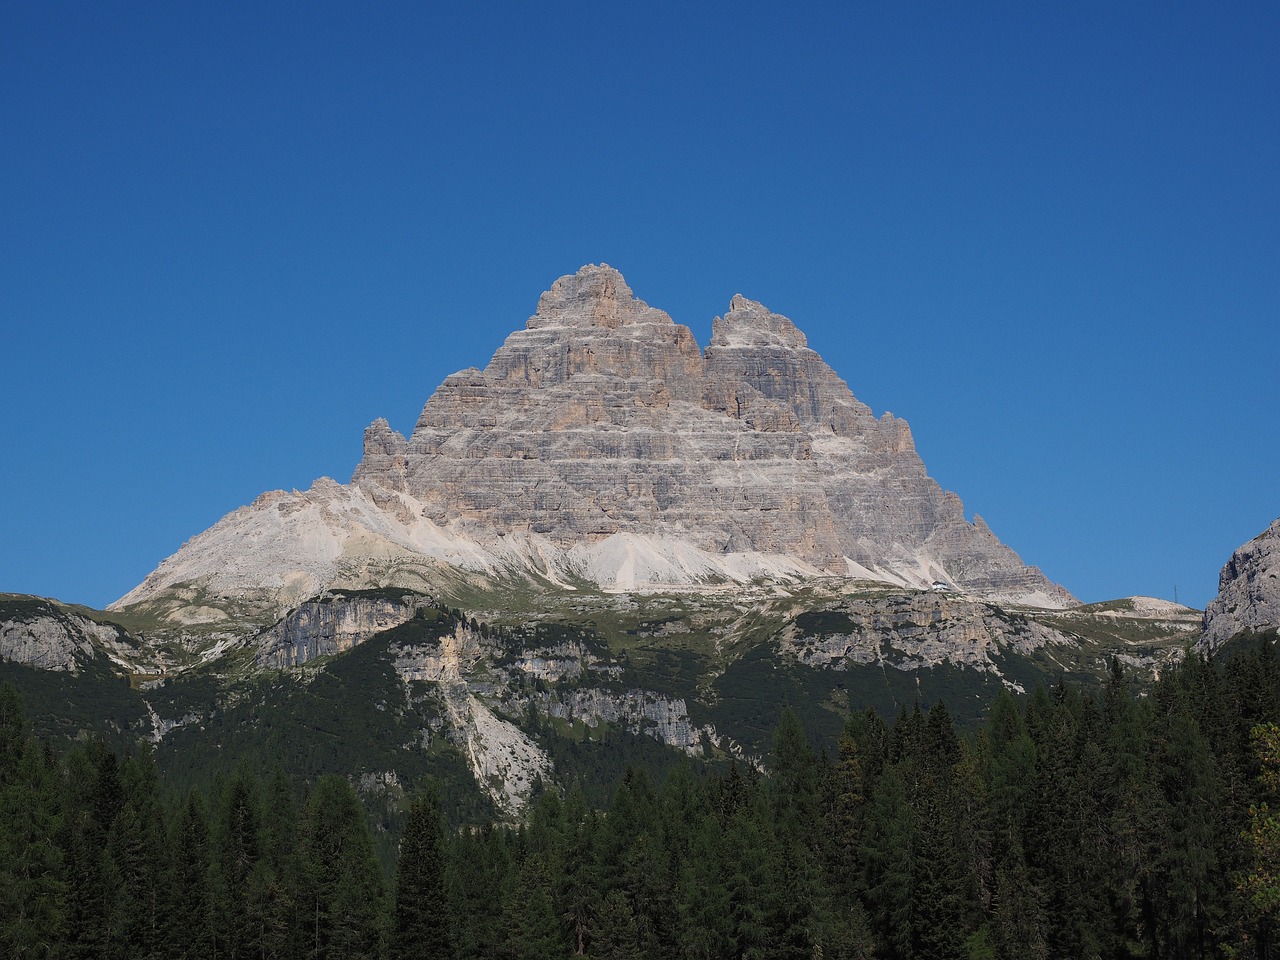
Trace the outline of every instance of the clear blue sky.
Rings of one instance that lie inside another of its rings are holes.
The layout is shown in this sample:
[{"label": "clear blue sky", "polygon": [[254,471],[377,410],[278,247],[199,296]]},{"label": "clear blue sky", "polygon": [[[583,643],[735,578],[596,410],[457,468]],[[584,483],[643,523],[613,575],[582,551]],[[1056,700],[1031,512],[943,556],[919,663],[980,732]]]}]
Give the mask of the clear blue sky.
[{"label": "clear blue sky", "polygon": [[0,404],[0,588],[103,606],[128,590],[183,542],[266,489],[304,487],[323,474],[347,481],[360,456],[362,428],[381,415],[404,433],[444,375],[487,360],[555,278],[591,261],[616,265],[639,295],[709,340],[711,321],[739,291],[791,317],[864,402],[908,420],[930,473],[1024,557],[1087,601],[1143,593],[1204,605],[1230,552],[1280,514],[1280,7],[1276,4],[777,4],[57,3],[10,0],[0,12]]}]

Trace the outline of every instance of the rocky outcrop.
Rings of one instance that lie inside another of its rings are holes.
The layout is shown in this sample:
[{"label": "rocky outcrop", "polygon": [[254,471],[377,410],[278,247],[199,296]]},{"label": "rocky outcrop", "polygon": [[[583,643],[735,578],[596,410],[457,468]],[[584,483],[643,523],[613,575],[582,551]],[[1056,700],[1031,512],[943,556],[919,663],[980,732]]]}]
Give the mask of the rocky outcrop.
[{"label": "rocky outcrop", "polygon": [[302,604],[259,637],[257,659],[260,666],[279,668],[297,667],[315,658],[341,653],[381,632],[410,620],[429,601],[409,594],[398,597],[368,597],[337,594],[322,597]]},{"label": "rocky outcrop", "polygon": [[682,699],[673,699],[648,691],[635,689],[619,692],[600,689],[576,689],[562,693],[554,691],[543,694],[537,703],[541,713],[571,722],[582,721],[593,727],[602,722],[619,724],[632,733],[645,735],[693,756],[701,756],[704,752],[703,740],[719,746],[720,738],[712,725],[697,726],[690,719],[686,702]]},{"label": "rocky outcrop", "polygon": [[562,583],[585,580],[616,591],[755,579],[804,579],[824,575],[876,579],[911,587],[942,579],[980,595],[1053,607],[1070,603],[1070,596],[998,541],[979,517],[967,522],[959,497],[943,491],[926,473],[906,424],[887,413],[877,418],[818,355],[791,321],[742,296],[735,296],[703,353],[689,329],[635,297],[618,271],[592,264],[554,282],[523,329],[511,334],[486,367],[453,373],[432,395],[407,439],[379,419],[366,430],[363,458],[348,486],[324,479],[305,492],[265,494],[188,543],[117,605],[149,602],[191,583],[217,596],[256,596],[283,608],[330,586],[397,585],[422,587],[442,565],[502,576],[514,572]]},{"label": "rocky outcrop", "polygon": [[882,664],[900,669],[913,669],[949,663],[963,665],[985,672],[999,672],[993,657],[1004,650],[1028,653],[1051,643],[1071,643],[1063,633],[1028,617],[1012,614],[988,604],[945,594],[913,593],[868,599],[852,599],[823,611],[805,614],[790,623],[781,638],[781,649],[810,666],[843,669],[855,664]]},{"label": "rocky outcrop", "polygon": [[867,665],[909,671],[946,665],[960,666],[1001,677],[1010,686],[1021,690],[1017,682],[1004,676],[1011,658],[1024,662],[1037,657],[1063,671],[1068,663],[1105,669],[1112,657],[1144,674],[1154,675],[1179,662],[1199,630],[1199,611],[1154,598],[1135,597],[1061,610],[1001,606],[948,591],[889,593],[816,605],[789,618],[779,635],[779,650],[810,666],[841,671]]},{"label": "rocky outcrop", "polygon": [[75,613],[56,603],[41,598],[4,594],[0,599],[0,658],[40,669],[78,673],[83,663],[101,652],[121,667],[132,668],[125,655],[136,651],[125,630],[113,624],[104,624]]},{"label": "rocky outcrop", "polygon": [[1218,595],[1205,609],[1202,645],[1211,651],[1238,634],[1245,632],[1258,632],[1280,628],[1280,519],[1276,519],[1267,529],[1236,551],[1220,572]]},{"label": "rocky outcrop", "polygon": [[477,633],[458,623],[451,632],[446,630],[436,643],[418,643],[394,647],[396,671],[411,696],[415,682],[433,684],[449,719],[449,735],[466,756],[477,783],[488,793],[498,809],[514,817],[526,804],[536,783],[550,778],[553,765],[541,747],[510,720],[498,715],[485,701],[483,694],[493,695],[496,686],[483,678],[489,671],[491,653]]}]

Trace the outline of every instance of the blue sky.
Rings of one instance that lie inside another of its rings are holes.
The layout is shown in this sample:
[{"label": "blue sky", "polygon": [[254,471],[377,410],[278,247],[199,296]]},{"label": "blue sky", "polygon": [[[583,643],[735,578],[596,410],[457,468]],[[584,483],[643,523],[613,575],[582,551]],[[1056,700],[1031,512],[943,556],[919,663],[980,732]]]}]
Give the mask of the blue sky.
[{"label": "blue sky", "polygon": [[5,347],[0,389],[0,588],[101,606],[122,595],[183,542],[266,489],[305,487],[322,474],[346,481],[360,458],[362,428],[379,415],[408,433],[424,401],[448,372],[485,362],[555,278],[591,261],[618,266],[638,295],[709,340],[711,321],[738,291],[791,317],[864,403],[908,420],[929,472],[1028,561],[1087,601],[1143,593],[1204,605],[1230,552],[1279,515],[1280,5],[1268,4],[813,4],[789,12],[774,4],[47,3],[12,0],[0,14],[0,305]]}]

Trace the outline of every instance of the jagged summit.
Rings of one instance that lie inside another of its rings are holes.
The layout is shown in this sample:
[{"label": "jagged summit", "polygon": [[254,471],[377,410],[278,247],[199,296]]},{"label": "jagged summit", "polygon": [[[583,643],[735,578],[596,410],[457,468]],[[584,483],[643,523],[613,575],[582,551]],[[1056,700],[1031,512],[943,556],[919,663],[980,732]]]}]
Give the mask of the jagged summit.
[{"label": "jagged summit", "polygon": [[[764,577],[851,576],[922,586],[941,580],[979,595],[1058,607],[1072,598],[998,541],[981,521],[966,522],[962,503],[928,477],[904,421],[873,414],[814,350],[791,320],[744,296],[735,295],[704,353],[690,329],[637,298],[618,271],[601,263],[560,278],[539,299],[536,313],[510,335],[484,368],[453,373],[428,399],[410,436],[404,437],[379,418],[366,430],[363,457],[349,485],[325,486],[236,512],[185,546],[122,602],[132,602],[179,582],[197,581],[218,592],[292,583],[299,594],[333,584],[347,586],[428,560],[493,572],[518,568],[556,579],[581,578],[616,590]],[[271,558],[265,570],[253,557]]]},{"label": "jagged summit", "polygon": [[772,312],[763,304],[736,293],[731,301],[729,311],[722,317],[714,318],[710,347],[754,346],[773,345],[786,349],[802,349],[807,347],[807,337],[786,317]]},{"label": "jagged summit", "polygon": [[638,323],[654,323],[671,325],[675,322],[665,312],[655,309],[636,297],[620,272],[607,264],[586,264],[574,274],[561,277],[540,297],[537,312],[526,322],[527,329],[561,326],[576,327],[601,327],[608,329]]}]

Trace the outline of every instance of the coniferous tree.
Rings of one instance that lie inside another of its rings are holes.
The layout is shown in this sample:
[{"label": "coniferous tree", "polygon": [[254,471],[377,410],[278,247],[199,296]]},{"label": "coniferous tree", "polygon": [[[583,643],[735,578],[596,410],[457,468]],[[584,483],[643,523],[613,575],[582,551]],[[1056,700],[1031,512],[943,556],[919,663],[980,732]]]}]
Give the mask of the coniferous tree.
[{"label": "coniferous tree", "polygon": [[61,842],[68,879],[65,954],[73,958],[102,958],[111,956],[113,908],[118,880],[107,846],[110,832],[123,801],[118,757],[99,739],[74,749],[66,759],[67,773],[63,778],[65,815],[60,826]]},{"label": "coniferous tree", "polygon": [[319,960],[365,960],[377,957],[380,950],[379,922],[381,916],[383,891],[381,874],[374,856],[366,814],[348,780],[331,774],[320,777],[304,808],[299,838],[302,879],[301,903],[309,957]]},{"label": "coniferous tree", "polygon": [[911,869],[911,887],[914,900],[912,954],[939,960],[958,960],[963,955],[964,945],[975,926],[976,902],[970,856],[969,824],[964,815],[968,805],[956,773],[962,754],[952,720],[941,701],[928,712],[914,792],[908,794],[915,811],[916,830]]},{"label": "coniferous tree", "polygon": [[582,792],[575,785],[566,801],[565,815],[567,835],[565,839],[564,869],[558,898],[562,910],[561,919],[576,956],[587,954],[600,885],[600,874],[595,857],[599,822],[593,811],[588,811]]},{"label": "coniferous tree", "polygon": [[1280,725],[1269,723],[1255,726],[1251,734],[1253,749],[1259,764],[1258,783],[1263,799],[1249,808],[1250,827],[1247,834],[1248,868],[1241,878],[1241,887],[1248,913],[1248,928],[1242,932],[1253,953],[1262,960],[1269,960],[1280,951],[1280,938],[1276,935],[1280,927],[1280,814],[1272,807],[1280,797]]},{"label": "coniferous tree", "polygon": [[121,799],[118,812],[108,832],[106,853],[115,883],[111,899],[109,926],[112,954],[118,957],[142,960],[160,955],[164,914],[164,825],[159,793],[158,777],[150,750],[128,756],[121,771]]},{"label": "coniferous tree", "polygon": [[507,900],[503,914],[506,931],[503,956],[521,960],[560,960],[568,954],[552,894],[553,880],[547,869],[547,865],[536,856],[526,856],[518,866],[506,892]]},{"label": "coniferous tree", "polygon": [[201,794],[192,789],[172,828],[170,838],[169,903],[164,952],[177,960],[210,960],[214,954],[214,913],[211,852],[207,810]]},{"label": "coniferous tree", "polygon": [[464,831],[454,838],[448,858],[452,894],[450,898],[457,908],[454,926],[458,955],[464,958],[495,958],[503,955],[508,919],[505,914],[514,872],[513,855],[509,832],[489,825],[474,831]]},{"label": "coniferous tree", "polygon": [[1101,758],[1096,748],[1096,724],[1091,717],[1092,706],[1062,687],[1052,697],[1034,695],[1027,712],[1028,727],[1034,735],[1037,760],[1036,778],[1031,791],[1024,847],[1032,882],[1046,892],[1045,937],[1050,957],[1102,956],[1111,907],[1107,901],[1108,862],[1098,854],[1107,847],[1102,825],[1106,813],[1098,803],[1098,781]]},{"label": "coniferous tree", "polygon": [[877,783],[867,810],[859,857],[863,867],[867,900],[877,943],[877,955],[896,960],[912,960],[916,929],[916,901],[913,894],[913,866],[916,855],[916,826],[905,783],[897,763],[885,768]]},{"label": "coniferous tree", "polygon": [[439,807],[438,790],[434,784],[427,784],[414,796],[401,840],[396,869],[390,952],[391,960],[444,960],[455,956],[451,918],[452,909],[446,892],[443,825]]},{"label": "coniferous tree", "polygon": [[590,956],[595,960],[642,960],[649,956],[642,948],[633,909],[625,892],[619,889],[614,889],[605,895],[600,905]]},{"label": "coniferous tree", "polygon": [[59,843],[60,787],[57,767],[28,736],[20,702],[14,689],[7,684],[0,686],[0,955],[16,958],[54,957],[66,934],[66,886],[62,851]]},{"label": "coniferous tree", "polygon": [[301,869],[297,828],[299,813],[295,792],[288,782],[282,769],[277,767],[266,785],[260,812],[261,857],[252,874],[254,908],[252,912],[258,955],[283,960],[304,955],[305,935],[301,918]]},{"label": "coniferous tree", "polygon": [[254,921],[255,910],[253,877],[261,856],[261,839],[256,777],[242,768],[229,782],[221,799],[213,839],[214,854],[215,949],[218,955],[233,960],[243,960],[253,955],[257,941],[258,926]]}]

